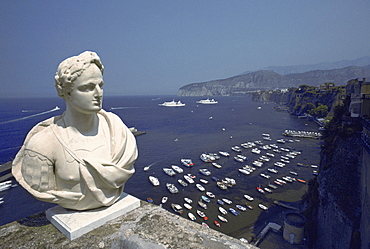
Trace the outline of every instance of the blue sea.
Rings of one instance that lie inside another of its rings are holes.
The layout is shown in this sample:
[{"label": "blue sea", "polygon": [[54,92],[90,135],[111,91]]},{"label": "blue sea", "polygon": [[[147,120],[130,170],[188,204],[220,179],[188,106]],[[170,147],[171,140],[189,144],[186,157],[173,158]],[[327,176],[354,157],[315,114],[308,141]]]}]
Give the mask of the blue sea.
[{"label": "blue sea", "polygon": [[[296,163],[312,164],[319,165],[320,140],[302,139],[284,145],[276,143],[276,139],[285,138],[281,135],[286,129],[295,130],[318,131],[318,126],[311,121],[300,119],[285,112],[275,112],[273,103],[253,102],[250,97],[217,97],[218,105],[202,105],[196,103],[201,97],[155,96],[123,96],[121,97],[105,97],[103,108],[118,115],[128,127],[134,127],[147,133],[137,137],[139,156],[135,166],[136,172],[126,184],[125,192],[144,200],[152,197],[154,204],[159,205],[163,196],[168,196],[170,200],[162,206],[172,212],[170,203],[184,204],[184,196],[193,199],[193,212],[197,217],[197,222],[202,223],[200,217],[196,215],[196,209],[204,211],[209,218],[207,222],[210,227],[237,238],[243,237],[249,239],[254,236],[264,227],[265,223],[277,218],[283,210],[272,203],[276,200],[297,202],[307,190],[307,184],[295,182],[279,187],[270,194],[261,194],[255,190],[259,186],[264,187],[278,177],[289,175],[289,171],[297,171],[300,178],[307,181],[313,177],[311,168],[298,167]],[[10,161],[14,158],[29,130],[37,123],[50,117],[61,114],[65,108],[63,99],[57,98],[44,98],[14,99],[0,99],[0,164]],[[283,168],[275,168],[279,170],[278,175],[266,172],[281,155],[277,155],[269,162],[248,176],[241,173],[237,170],[246,164],[250,164],[260,156],[251,153],[250,149],[243,149],[242,154],[249,158],[243,164],[232,159],[237,154],[231,150],[232,146],[259,139],[266,144],[274,143],[281,147],[289,147],[303,152]],[[20,185],[0,193],[4,200],[4,204],[0,206],[0,225],[14,221],[45,210],[54,205],[36,200],[20,187]],[[207,211],[196,205],[202,194],[193,184],[183,188],[177,181],[183,174],[170,177],[161,170],[172,165],[177,165],[183,168],[185,173],[190,173],[196,176],[196,183],[201,177],[210,181],[204,185],[207,191],[213,192],[216,196],[208,205]],[[221,227],[214,226],[213,222],[219,213],[216,199],[227,198],[234,202],[226,207],[249,203],[255,208],[242,213],[238,216],[227,214],[228,223],[221,223]],[[233,156],[229,158],[222,157],[216,162],[223,166],[219,170],[208,163],[202,162],[199,157],[202,152],[216,153],[220,150],[227,151]],[[218,188],[212,176],[220,178],[228,177],[236,179],[237,185],[225,191]],[[180,99],[187,106],[174,108],[158,106],[161,102]],[[191,158],[195,165],[191,169],[180,165],[180,158]],[[171,194],[165,187],[165,183],[174,183],[180,191],[176,194]],[[161,185],[155,188],[148,180],[149,175],[158,176]],[[212,172],[211,176],[204,176],[199,173],[199,168],[207,168]],[[263,141],[262,133],[269,133],[273,141]],[[269,211],[262,211],[258,206],[259,202],[269,207]],[[248,202],[242,195],[248,194],[254,197],[254,201]],[[270,180],[261,177],[260,172],[272,175]],[[150,171],[145,172],[143,168],[150,165]],[[187,218],[187,209],[182,215]],[[52,111],[58,105],[60,110]]]}]

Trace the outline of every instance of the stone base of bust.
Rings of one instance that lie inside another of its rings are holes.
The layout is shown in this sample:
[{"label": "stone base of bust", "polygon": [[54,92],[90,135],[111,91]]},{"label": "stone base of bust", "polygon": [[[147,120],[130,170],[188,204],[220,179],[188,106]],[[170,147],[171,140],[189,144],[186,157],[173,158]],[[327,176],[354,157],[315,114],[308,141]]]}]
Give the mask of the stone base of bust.
[{"label": "stone base of bust", "polygon": [[60,231],[69,239],[72,240],[77,238],[99,227],[109,221],[125,214],[139,207],[140,207],[140,200],[126,193],[123,193],[120,199],[116,203],[111,206],[91,210],[83,211],[69,210],[59,206],[56,206],[47,210],[46,215],[47,219]]}]

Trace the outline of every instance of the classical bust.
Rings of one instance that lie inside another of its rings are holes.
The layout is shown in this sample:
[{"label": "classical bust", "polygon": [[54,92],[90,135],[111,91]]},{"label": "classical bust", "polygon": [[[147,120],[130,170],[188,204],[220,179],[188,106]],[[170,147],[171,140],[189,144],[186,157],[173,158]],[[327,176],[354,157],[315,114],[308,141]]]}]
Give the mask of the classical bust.
[{"label": "classical bust", "polygon": [[24,188],[36,198],[42,201],[55,203],[65,208],[77,210],[85,210],[112,205],[121,195],[126,182],[134,172],[134,163],[138,154],[135,138],[132,133],[117,115],[102,110],[103,84],[104,86],[103,76],[104,68],[98,55],[94,52],[86,51],[77,56],[70,57],[59,64],[55,77],[55,86],[59,96],[65,100],[66,108],[65,112],[60,116],[53,117],[39,123],[29,132],[13,163],[12,171],[13,175],[20,184]]}]

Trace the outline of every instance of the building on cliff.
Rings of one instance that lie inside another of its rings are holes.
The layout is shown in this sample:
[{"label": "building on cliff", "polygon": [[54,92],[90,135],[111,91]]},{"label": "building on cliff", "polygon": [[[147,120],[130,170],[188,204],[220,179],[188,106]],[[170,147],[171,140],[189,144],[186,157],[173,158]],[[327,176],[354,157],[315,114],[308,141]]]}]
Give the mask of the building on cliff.
[{"label": "building on cliff", "polygon": [[351,100],[350,107],[351,117],[370,117],[370,82],[366,82],[366,77],[365,79],[364,77],[362,81],[356,78],[349,81],[348,82],[346,88],[347,95],[350,95]]}]

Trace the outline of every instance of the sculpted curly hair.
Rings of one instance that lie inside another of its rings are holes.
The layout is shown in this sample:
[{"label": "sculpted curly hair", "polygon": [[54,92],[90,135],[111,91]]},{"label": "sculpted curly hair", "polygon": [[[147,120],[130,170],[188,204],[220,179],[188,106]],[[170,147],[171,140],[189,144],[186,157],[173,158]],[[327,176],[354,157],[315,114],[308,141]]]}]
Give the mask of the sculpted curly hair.
[{"label": "sculpted curly hair", "polygon": [[86,51],[78,55],[68,58],[61,62],[58,67],[57,71],[55,75],[55,86],[57,90],[59,96],[64,99],[73,89],[73,83],[84,71],[87,68],[92,64],[95,64],[100,70],[103,75],[104,67],[101,61],[99,56],[94,52]]}]

